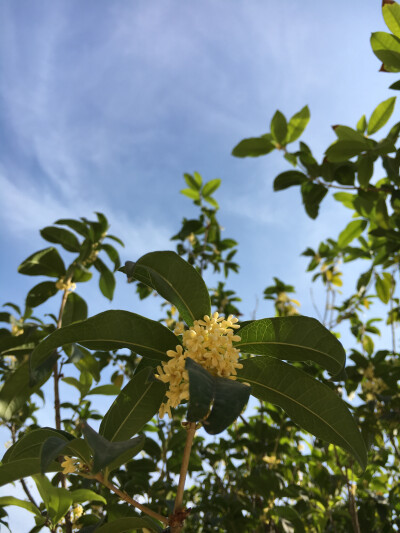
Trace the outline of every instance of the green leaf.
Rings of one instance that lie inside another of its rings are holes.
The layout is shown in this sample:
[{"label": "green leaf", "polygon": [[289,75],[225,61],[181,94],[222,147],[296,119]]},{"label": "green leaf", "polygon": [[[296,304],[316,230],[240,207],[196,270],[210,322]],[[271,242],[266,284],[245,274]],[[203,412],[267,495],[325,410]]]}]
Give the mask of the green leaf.
[{"label": "green leaf", "polygon": [[363,133],[366,131],[367,127],[367,122],[366,117],[364,114],[359,120],[356,126],[358,132]]},{"label": "green leaf", "polygon": [[17,506],[23,508],[36,515],[41,516],[41,514],[38,508],[32,503],[27,501],[21,500],[12,496],[3,496],[5,497],[0,497],[0,506]]},{"label": "green leaf", "polygon": [[247,157],[256,157],[260,156],[265,155],[271,152],[275,149],[275,145],[271,141],[271,137],[268,135],[254,138],[248,138],[243,140],[237,145],[236,145],[232,151],[233,156],[242,158]]},{"label": "green leaf", "polygon": [[376,275],[375,289],[380,300],[385,304],[389,302],[392,289],[392,278],[391,274],[387,272],[383,272],[381,277],[377,273]]},{"label": "green leaf", "polygon": [[141,355],[158,360],[168,360],[166,354],[167,350],[175,349],[180,340],[167,328],[160,323],[127,311],[109,310],[94,316],[84,321],[75,323],[57,330],[52,333],[39,344],[31,355],[31,366],[35,368],[48,358],[50,353],[57,348],[64,345],[76,342],[83,344],[90,349],[113,350],[120,348],[127,348]]},{"label": "green leaf", "polygon": [[202,182],[201,176],[197,173],[195,173],[195,176],[190,175],[192,174],[184,173],[184,178],[188,186],[192,189],[198,192],[201,188]]},{"label": "green leaf", "polygon": [[[40,473],[40,460],[28,458],[29,459],[21,459],[4,464],[0,465],[0,486],[10,483],[14,481]],[[53,463],[48,471],[60,471],[61,469],[60,465]]]},{"label": "green leaf", "polygon": [[368,223],[367,220],[361,219],[357,219],[350,222],[346,227],[339,235],[337,243],[340,248],[345,248],[349,244],[356,238],[360,236],[367,226]]},{"label": "green leaf", "polygon": [[97,258],[94,264],[95,267],[100,273],[99,287],[103,295],[111,301],[113,297],[116,282],[113,274],[101,259]]},{"label": "green leaf", "polygon": [[103,385],[95,387],[88,392],[87,395],[118,395],[120,392],[120,388],[117,386],[113,384],[105,384],[107,385]]},{"label": "green leaf", "polygon": [[288,364],[267,356],[251,358],[243,361],[243,369],[239,370],[237,379],[249,383],[252,387],[252,394],[259,399],[279,406],[297,423],[304,429],[321,439],[340,446],[353,454],[364,470],[367,459],[365,444],[354,420],[343,401],[339,398],[336,392],[325,385],[317,381],[304,372]]},{"label": "green leaf", "polygon": [[36,429],[28,432],[7,450],[2,459],[3,464],[23,459],[40,459],[43,442],[52,437],[56,437],[62,439],[67,443],[75,438],[67,432],[46,427],[44,428]]},{"label": "green leaf", "polygon": [[119,254],[117,250],[111,245],[106,243],[101,245],[101,249],[105,251],[109,258],[114,264],[114,271],[119,270],[117,269],[121,266]]},{"label": "green leaf", "polygon": [[341,162],[346,161],[351,158],[359,154],[367,149],[368,145],[364,142],[352,140],[338,140],[333,144],[326,150],[325,154],[329,162]]},{"label": "green leaf", "polygon": [[147,367],[135,375],[119,394],[102,420],[99,431],[99,433],[111,442],[125,440],[138,433],[141,429],[157,412],[163,400],[165,393],[165,385],[159,381],[149,379],[152,374],[152,369]]},{"label": "green leaf", "polygon": [[107,500],[102,496],[89,489],[77,489],[70,492],[71,496],[74,503],[83,503],[87,501],[97,501],[106,504]]},{"label": "green leaf", "polygon": [[138,517],[122,517],[124,518],[119,518],[99,527],[96,531],[96,533],[126,533],[130,532],[135,529],[145,528],[154,531],[159,531],[151,521],[146,518]]},{"label": "green leaf", "polygon": [[63,277],[66,272],[63,261],[58,252],[54,247],[50,247],[37,252],[36,252],[23,261],[18,268],[19,273],[27,275],[42,275],[50,277],[60,278]]},{"label": "green leaf", "polygon": [[386,24],[389,29],[395,36],[400,37],[400,6],[397,2],[392,4],[384,4],[382,7],[382,13]]},{"label": "green leaf", "polygon": [[288,124],[287,133],[286,144],[293,142],[299,138],[302,134],[306,127],[309,121],[310,117],[310,112],[308,106],[305,106],[297,113],[293,115]]},{"label": "green leaf", "polygon": [[357,165],[358,167],[358,180],[359,184],[363,187],[367,187],[373,174],[374,168],[374,163],[372,158],[367,154],[359,156]]},{"label": "green leaf", "polygon": [[51,462],[55,460],[67,446],[69,441],[60,435],[56,436],[52,436],[46,439],[43,443],[41,449],[40,455],[41,473],[44,474],[49,466]]},{"label": "green leaf", "polygon": [[206,315],[210,315],[211,309],[209,293],[206,285],[196,269],[180,257],[174,252],[164,251],[149,253],[141,257],[136,263],[126,262],[121,271],[125,272],[128,278],[133,278],[156,290],[159,294],[177,308],[181,316],[190,327],[195,319],[202,319]]},{"label": "green leaf", "polygon": [[288,127],[286,119],[284,115],[278,110],[277,110],[274,115],[271,121],[270,128],[272,137],[275,141],[281,145],[285,144],[285,140],[288,132]]},{"label": "green leaf", "polygon": [[69,292],[66,303],[64,309],[62,319],[62,325],[66,326],[79,321],[86,320],[88,312],[88,308],[86,303],[84,299],[74,292]]},{"label": "green leaf", "polygon": [[272,516],[282,518],[287,520],[292,523],[295,528],[293,533],[304,533],[305,530],[300,516],[296,510],[292,507],[286,506],[274,506],[272,510]]},{"label": "green leaf", "polygon": [[310,218],[315,219],[318,215],[319,210],[319,206],[321,202],[329,190],[322,185],[314,183],[308,181],[301,184],[301,191],[303,203],[306,211]]},{"label": "green leaf", "polygon": [[215,209],[219,209],[219,205],[217,201],[214,198],[210,197],[204,197],[204,200],[212,205]]},{"label": "green leaf", "polygon": [[44,282],[40,283],[31,289],[28,293],[26,299],[26,305],[31,308],[36,307],[43,303],[56,294],[58,290],[55,285],[55,282],[49,281]]},{"label": "green leaf", "polygon": [[182,194],[196,201],[200,200],[200,193],[198,190],[194,190],[190,188],[188,189],[183,189],[179,192]]},{"label": "green leaf", "polygon": [[370,41],[374,54],[383,62],[386,69],[392,72],[398,72],[400,69],[400,39],[393,35],[385,32],[373,32]]},{"label": "green leaf", "polygon": [[337,136],[339,140],[360,142],[364,144],[367,148],[368,144],[363,134],[347,126],[338,125],[333,127],[334,131]]},{"label": "green leaf", "polygon": [[64,517],[72,504],[72,498],[71,494],[67,489],[54,487],[45,475],[35,475],[34,480],[37,486],[39,493],[43,500],[50,518],[55,524]]},{"label": "green leaf", "polygon": [[88,350],[72,342],[71,351],[69,357],[68,362],[71,362],[82,372],[88,371],[98,383],[100,379],[100,366],[99,362],[93,354]]},{"label": "green leaf", "polygon": [[241,340],[234,343],[234,347],[245,353],[250,353],[256,355],[266,355],[290,361],[313,361],[334,375],[340,372],[345,363],[345,352],[339,340],[317,320],[313,318],[302,316],[293,316],[289,317],[279,317],[262,319],[253,321],[238,330]]},{"label": "green leaf", "polygon": [[78,220],[72,219],[59,219],[54,223],[60,225],[64,225],[71,228],[79,234],[85,237],[89,236],[89,232],[87,227],[85,223]]},{"label": "green leaf", "polygon": [[368,135],[375,133],[385,125],[391,116],[393,112],[395,104],[396,97],[391,97],[378,105],[373,112],[370,118],[367,131]]},{"label": "green leaf", "polygon": [[44,228],[40,232],[41,236],[46,240],[52,243],[61,244],[64,249],[71,252],[79,252],[80,248],[80,244],[79,241],[75,235],[69,231],[63,228],[59,228],[54,226],[49,226]]},{"label": "green leaf", "polygon": [[94,474],[107,467],[112,468],[112,463],[116,462],[120,456],[124,455],[124,459],[128,455],[130,459],[142,450],[145,438],[143,435],[137,437],[126,441],[111,442],[106,439],[93,430],[87,423],[83,424],[82,431],[85,438],[93,452],[93,466],[92,471]]},{"label": "green leaf", "polygon": [[207,197],[214,193],[219,187],[221,183],[221,179],[214,179],[212,180],[211,180],[205,184],[202,190],[203,197]]},{"label": "green leaf", "polygon": [[275,178],[273,187],[275,191],[280,191],[295,185],[300,185],[305,182],[309,180],[307,176],[303,173],[295,170],[287,171],[280,174]]},{"label": "green leaf", "polygon": [[[189,404],[187,416],[187,420],[191,422],[201,421],[207,433],[214,435],[223,431],[232,424],[244,409],[248,401],[251,389],[248,385],[244,385],[236,381],[212,375],[200,365],[188,357],[186,360],[186,366],[189,376]],[[211,413],[207,416],[212,405]]]},{"label": "green leaf", "polygon": [[400,80],[399,80],[395,82],[389,86],[389,89],[396,90],[400,90]]}]

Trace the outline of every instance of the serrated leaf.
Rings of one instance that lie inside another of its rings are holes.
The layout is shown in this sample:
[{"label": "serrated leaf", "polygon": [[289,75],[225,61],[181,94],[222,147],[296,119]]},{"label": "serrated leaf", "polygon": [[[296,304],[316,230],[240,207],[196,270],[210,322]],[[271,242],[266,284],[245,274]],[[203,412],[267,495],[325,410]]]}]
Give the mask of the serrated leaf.
[{"label": "serrated leaf", "polygon": [[295,185],[300,185],[305,182],[309,180],[307,176],[303,173],[298,171],[292,170],[294,171],[287,171],[280,174],[275,178],[273,187],[275,191],[280,191]]},{"label": "serrated leaf", "polygon": [[288,124],[287,131],[287,136],[286,143],[288,144],[295,141],[301,136],[307,125],[309,121],[310,117],[310,112],[308,106],[305,106],[297,113],[293,115]]},{"label": "serrated leaf", "polygon": [[166,351],[176,348],[180,341],[171,331],[160,323],[126,311],[109,310],[94,316],[84,321],[78,322],[54,331],[39,344],[31,355],[31,366],[35,368],[49,357],[49,354],[57,348],[66,344],[77,342],[91,349],[97,349],[106,351],[121,348],[127,348],[141,355],[160,360],[167,360]]},{"label": "serrated leaf", "polygon": [[245,139],[236,145],[232,151],[233,156],[242,158],[247,157],[256,157],[260,156],[265,155],[271,152],[275,149],[275,145],[271,141],[270,135],[258,137]]},{"label": "serrated leaf", "polygon": [[63,228],[59,228],[54,226],[49,226],[44,228],[40,232],[41,236],[46,240],[52,243],[60,244],[65,250],[72,252],[79,252],[80,248],[80,244],[79,241],[75,235],[69,231]]},{"label": "serrated leaf", "polygon": [[304,372],[288,364],[267,356],[259,356],[242,361],[244,367],[238,370],[237,379],[248,383],[252,386],[252,395],[261,400],[269,402],[279,406],[298,424],[304,429],[322,440],[336,444],[350,452],[357,460],[364,470],[366,466],[367,456],[364,442],[353,418],[344,403],[332,389],[316,380]]},{"label": "serrated leaf", "polygon": [[125,440],[139,432],[142,428],[157,412],[163,400],[165,393],[165,386],[162,382],[149,379],[152,374],[152,368],[144,368],[143,370],[135,374],[128,384],[122,389],[101,422],[99,433],[111,442]]},{"label": "serrated leaf", "polygon": [[378,105],[373,112],[370,118],[367,131],[368,135],[375,133],[385,125],[390,118],[393,112],[395,104],[396,97],[391,97]]},{"label": "serrated leaf", "polygon": [[210,315],[211,309],[209,293],[206,285],[197,270],[175,253],[167,251],[149,253],[141,257],[136,263],[126,262],[121,271],[125,272],[128,278],[133,278],[156,290],[159,294],[177,308],[181,316],[190,327],[195,319],[201,319],[206,315]]},{"label": "serrated leaf", "polygon": [[361,219],[357,219],[350,222],[346,227],[339,235],[337,243],[340,248],[345,248],[349,244],[356,238],[360,236],[367,226],[368,223],[367,220]]},{"label": "serrated leaf", "polygon": [[220,433],[232,424],[244,409],[249,399],[251,388],[236,381],[212,375],[200,365],[188,357],[186,360],[186,366],[189,376],[189,404],[187,416],[187,420],[191,422],[201,421],[207,433],[214,435]]},{"label": "serrated leaf", "polygon": [[66,271],[65,268],[64,263],[57,250],[53,246],[34,253],[22,262],[18,268],[19,273],[27,275],[41,275],[51,277],[59,278],[63,277]]},{"label": "serrated leaf", "polygon": [[121,456],[127,457],[127,453],[130,459],[142,450],[145,438],[144,435],[142,435],[126,441],[111,442],[106,439],[93,430],[87,423],[84,423],[82,430],[85,439],[93,452],[93,464],[92,471],[94,474],[102,470],[107,467],[113,468],[113,463],[116,463]]},{"label": "serrated leaf", "polygon": [[266,355],[290,361],[314,361],[334,375],[340,372],[345,363],[345,352],[339,340],[316,319],[303,316],[293,316],[289,317],[279,317],[254,320],[238,330],[241,340],[234,343],[234,347],[245,353],[250,353],[256,355]]}]

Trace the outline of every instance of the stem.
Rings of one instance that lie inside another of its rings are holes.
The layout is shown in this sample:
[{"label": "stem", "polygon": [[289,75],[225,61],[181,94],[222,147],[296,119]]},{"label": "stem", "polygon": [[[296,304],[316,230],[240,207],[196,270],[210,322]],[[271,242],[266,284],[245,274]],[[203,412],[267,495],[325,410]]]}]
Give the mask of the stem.
[{"label": "stem", "polygon": [[126,502],[146,514],[167,525],[168,523],[168,518],[161,515],[141,504],[132,498],[127,494],[123,491],[119,489],[110,482],[105,480],[102,474],[98,474],[94,477],[99,481],[105,486],[111,490]]},{"label": "stem", "polygon": [[190,454],[195,433],[196,429],[196,422],[190,422],[187,427],[187,433],[185,446],[183,455],[178,486],[175,502],[174,509],[174,513],[180,510],[182,506],[184,489],[185,482],[189,463]]}]

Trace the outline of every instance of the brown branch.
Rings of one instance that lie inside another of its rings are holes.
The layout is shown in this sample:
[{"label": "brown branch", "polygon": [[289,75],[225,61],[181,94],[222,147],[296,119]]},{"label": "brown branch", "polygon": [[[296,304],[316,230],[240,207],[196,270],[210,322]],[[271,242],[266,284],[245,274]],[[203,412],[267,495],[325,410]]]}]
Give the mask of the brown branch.
[{"label": "brown branch", "polygon": [[104,478],[102,474],[97,474],[94,478],[101,482],[103,485],[111,490],[116,494],[123,500],[134,507],[138,509],[144,513],[167,525],[168,523],[168,518],[163,516],[141,504],[132,498],[125,492],[121,490]]}]

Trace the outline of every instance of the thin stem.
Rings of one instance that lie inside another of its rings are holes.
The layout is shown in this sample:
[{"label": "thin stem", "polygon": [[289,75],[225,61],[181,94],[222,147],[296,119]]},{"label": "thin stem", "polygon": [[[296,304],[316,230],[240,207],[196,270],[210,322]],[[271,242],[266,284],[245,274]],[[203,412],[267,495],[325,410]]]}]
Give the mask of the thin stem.
[{"label": "thin stem", "polygon": [[185,482],[189,463],[190,455],[191,450],[196,429],[196,423],[191,421],[186,428],[187,432],[186,441],[183,455],[178,486],[175,502],[174,509],[174,513],[180,510],[182,506],[184,489]]},{"label": "thin stem", "polygon": [[134,507],[138,509],[144,513],[167,525],[168,523],[168,518],[163,516],[141,504],[132,498],[126,493],[118,488],[110,482],[105,480],[102,474],[98,474],[94,477],[99,481],[105,486],[111,490],[116,494],[123,500]]}]

